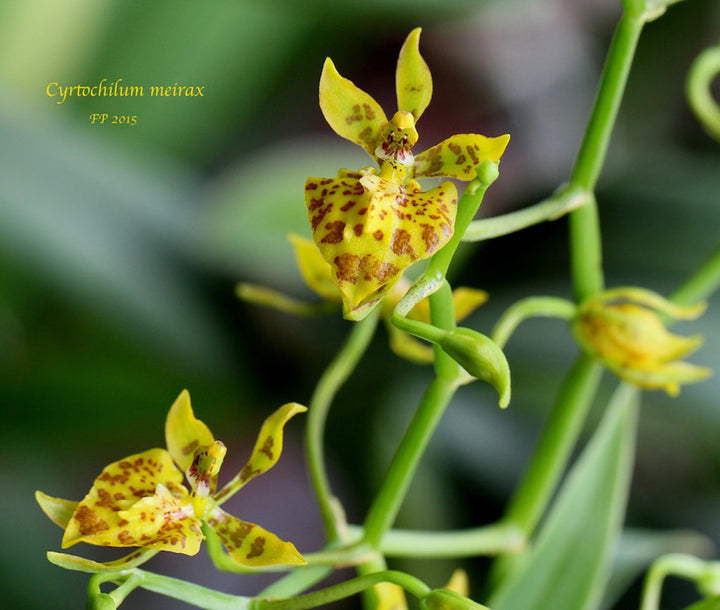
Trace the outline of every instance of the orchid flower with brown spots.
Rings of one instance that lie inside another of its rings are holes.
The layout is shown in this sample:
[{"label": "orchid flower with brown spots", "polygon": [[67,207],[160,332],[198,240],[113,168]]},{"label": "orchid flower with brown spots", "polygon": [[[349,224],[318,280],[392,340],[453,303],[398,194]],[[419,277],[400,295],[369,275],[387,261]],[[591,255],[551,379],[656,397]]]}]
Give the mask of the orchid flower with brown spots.
[{"label": "orchid flower with brown spots", "polygon": [[[292,543],[286,542],[257,525],[243,521],[225,512],[219,506],[252,479],[271,468],[277,461],[282,450],[284,424],[295,414],[307,410],[295,402],[284,405],[265,420],[250,458],[242,470],[220,490],[216,491],[219,470],[226,452],[225,444],[215,439],[208,427],[194,416],[188,391],[183,391],[170,409],[165,426],[167,450],[156,448],[124,458],[107,466],[96,479],[91,490],[81,502],[74,503],[37,493],[38,502],[51,519],[65,528],[61,547],[66,548],[81,542],[110,547],[131,547],[193,555],[197,553],[204,538],[201,528],[203,523],[214,531],[232,558],[246,566],[255,567],[279,564],[304,565],[305,560]],[[136,552],[125,558],[128,564],[137,560],[141,553]],[[183,471],[190,486],[190,491],[183,485]],[[124,566],[123,560],[117,560],[112,567]]]},{"label": "orchid flower with brown spots", "polygon": [[[388,332],[390,347],[395,354],[416,364],[427,364],[434,362],[434,353],[432,347],[406,333],[391,322],[393,310],[410,287],[410,282],[405,278],[400,278],[392,287],[380,305],[379,314]],[[292,234],[288,237],[294,247],[297,265],[307,286],[320,297],[329,302],[340,302],[342,297],[337,285],[333,282],[331,266],[325,261],[311,240]],[[482,290],[462,286],[452,290],[454,312],[456,322],[460,322],[488,300],[488,294]],[[408,314],[408,318],[430,323],[430,310],[429,299],[425,298],[416,304]]]},{"label": "orchid flower with brown spots", "polygon": [[330,59],[326,59],[320,80],[319,95],[320,107],[328,123],[337,134],[363,147],[379,165],[379,171],[369,167],[356,172],[341,169],[336,178],[308,178],[305,187],[305,200],[315,242],[327,262],[332,266],[333,278],[342,293],[345,317],[352,320],[362,319],[387,293],[400,278],[404,269],[415,262],[429,257],[443,247],[453,234],[458,197],[455,185],[447,180],[429,191],[423,191],[415,178],[447,177],[468,181],[476,177],[476,167],[484,160],[499,161],[509,140],[509,135],[491,138],[475,134],[457,134],[416,156],[410,151],[419,138],[415,125],[429,103],[432,93],[432,77],[418,49],[420,31],[418,27],[409,34],[400,52],[396,74],[396,90],[399,110],[389,121],[379,104],[369,95],[341,76]]}]

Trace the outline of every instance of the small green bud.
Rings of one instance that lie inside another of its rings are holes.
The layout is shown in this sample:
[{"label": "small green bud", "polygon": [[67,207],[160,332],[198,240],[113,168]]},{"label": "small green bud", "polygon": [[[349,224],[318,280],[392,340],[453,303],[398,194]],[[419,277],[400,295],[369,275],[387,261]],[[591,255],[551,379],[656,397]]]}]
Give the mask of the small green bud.
[{"label": "small green bud", "polygon": [[109,594],[103,593],[98,593],[100,594],[93,595],[88,598],[86,604],[86,610],[116,610],[117,606],[113,598]]},{"label": "small green bud", "polygon": [[439,342],[442,349],[471,375],[492,385],[499,394],[499,406],[504,409],[509,403],[511,390],[510,373],[509,365],[503,352],[491,339],[471,329],[459,327],[448,332]]},{"label": "small green bud", "polygon": [[484,606],[479,604],[456,592],[446,589],[437,589],[432,591],[420,601],[420,608],[423,610],[489,610]]}]

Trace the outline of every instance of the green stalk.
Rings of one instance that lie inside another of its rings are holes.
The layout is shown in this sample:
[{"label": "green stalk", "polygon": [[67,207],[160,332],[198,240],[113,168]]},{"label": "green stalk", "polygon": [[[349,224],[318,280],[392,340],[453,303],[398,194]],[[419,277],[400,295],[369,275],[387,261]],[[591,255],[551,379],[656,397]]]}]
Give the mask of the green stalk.
[{"label": "green stalk", "polygon": [[710,297],[714,293],[720,288],[720,247],[718,247],[698,269],[676,290],[670,295],[669,300],[677,304],[692,304]]},{"label": "green stalk", "polygon": [[251,602],[250,610],[306,610],[332,603],[362,592],[372,586],[385,582],[393,583],[398,585],[417,598],[424,598],[430,591],[429,587],[417,578],[405,573],[391,570],[386,570],[357,577],[339,584],[331,586],[319,591],[290,599],[256,599]]},{"label": "green stalk", "polygon": [[325,466],[323,437],[328,413],[333,400],[339,389],[348,378],[367,349],[376,329],[378,318],[377,308],[362,320],[353,324],[349,337],[323,374],[310,401],[305,439],[309,474],[319,506],[322,520],[328,543],[339,542],[341,535],[340,528],[344,518],[338,511],[342,510],[337,506],[337,500],[332,493]]},{"label": "green stalk", "polygon": [[[533,456],[533,459],[516,489],[506,510],[503,522],[517,529],[527,539],[531,538],[551,499],[581,432],[600,380],[602,369],[590,356],[581,355],[569,372],[562,386]],[[512,567],[515,558],[506,554],[495,562],[491,576],[491,583],[497,583]]]},{"label": "green stalk", "polygon": [[[593,193],[604,164],[612,131],[614,126],[641,31],[644,24],[642,19],[623,15],[617,28],[610,47],[597,96],[570,180],[570,185],[589,193]],[[573,281],[576,299],[581,300],[603,289],[602,254],[597,205],[594,199],[570,213],[570,238]]]},{"label": "green stalk", "polygon": [[[380,489],[371,506],[365,521],[365,530],[364,541],[376,550],[380,549],[383,536],[392,525],[401,506],[421,457],[430,439],[446,408],[459,385],[462,373],[456,362],[436,346],[435,351],[435,366],[437,374],[426,391],[396,451]],[[448,331],[455,326],[451,288],[447,282],[443,282],[440,288],[430,296],[432,326]]]}]

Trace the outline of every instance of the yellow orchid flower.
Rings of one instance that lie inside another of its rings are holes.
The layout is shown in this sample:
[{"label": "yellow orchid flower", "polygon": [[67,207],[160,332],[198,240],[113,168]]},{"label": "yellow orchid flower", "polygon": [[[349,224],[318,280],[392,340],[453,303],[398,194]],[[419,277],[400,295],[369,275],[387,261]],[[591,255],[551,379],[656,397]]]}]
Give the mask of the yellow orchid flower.
[{"label": "yellow orchid flower", "polygon": [[[265,420],[250,458],[242,470],[220,490],[216,492],[218,473],[226,452],[225,444],[216,440],[208,427],[194,416],[188,391],[183,390],[168,413],[165,430],[167,450],[156,448],[124,458],[107,466],[96,479],[90,492],[78,504],[37,493],[36,496],[42,508],[52,520],[65,528],[61,548],[67,548],[80,542],[110,547],[131,547],[193,555],[197,553],[204,538],[201,527],[204,523],[215,532],[232,558],[242,565],[254,567],[278,564],[304,565],[305,560],[292,543],[286,542],[259,526],[239,519],[225,512],[220,505],[253,478],[270,469],[277,461],[282,450],[284,425],[294,415],[307,409],[295,402],[284,405]],[[122,565],[141,556],[136,552],[113,564]],[[190,487],[189,491],[183,484],[184,473]],[[88,560],[89,565],[105,567]]]},{"label": "yellow orchid flower", "polygon": [[[313,241],[291,233],[289,237],[295,251],[296,261],[302,277],[309,288],[325,300],[339,303],[342,299],[339,287],[332,280],[332,268],[324,259]],[[418,364],[432,363],[434,357],[432,348],[397,328],[391,321],[392,314],[395,307],[410,287],[410,282],[405,278],[400,278],[393,286],[381,304],[380,316],[386,325],[392,350],[397,355]],[[460,287],[453,290],[453,301],[456,321],[460,321],[469,315],[478,307],[487,301],[488,296],[485,291],[466,287]],[[430,319],[429,299],[427,298],[416,304],[408,315],[409,318],[429,323]]]},{"label": "yellow orchid flower", "polygon": [[711,374],[710,369],[693,365],[678,360],[696,350],[703,343],[700,336],[683,337],[669,333],[665,327],[659,313],[678,319],[695,319],[704,311],[704,304],[689,306],[677,306],[657,294],[640,288],[616,288],[591,297],[581,304],[572,323],[573,332],[580,345],[588,352],[594,355],[623,380],[645,389],[662,389],[672,396],[679,394],[680,385],[701,381]]},{"label": "yellow orchid flower", "polygon": [[399,109],[389,121],[379,104],[369,95],[341,76],[330,59],[326,59],[320,80],[319,95],[320,107],[328,123],[337,134],[363,147],[378,164],[380,171],[369,167],[356,172],[341,169],[336,178],[308,178],[305,187],[305,200],[315,242],[332,269],[332,277],[341,292],[345,318],[359,321],[387,294],[409,265],[432,255],[444,246],[453,234],[458,197],[455,185],[447,180],[429,191],[423,191],[415,179],[425,177],[447,177],[468,181],[476,177],[476,166],[484,160],[499,161],[509,140],[509,135],[491,138],[475,134],[457,134],[416,156],[410,151],[419,138],[415,125],[429,103],[432,93],[432,80],[429,69],[419,52],[420,27],[410,32],[401,49],[396,69],[396,90]]}]

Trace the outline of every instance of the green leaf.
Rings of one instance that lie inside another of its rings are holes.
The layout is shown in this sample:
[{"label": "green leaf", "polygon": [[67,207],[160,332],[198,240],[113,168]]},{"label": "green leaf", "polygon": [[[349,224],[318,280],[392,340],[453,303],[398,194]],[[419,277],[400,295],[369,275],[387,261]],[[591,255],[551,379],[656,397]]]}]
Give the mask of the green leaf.
[{"label": "green leaf", "polygon": [[709,598],[694,604],[685,608],[684,610],[720,610],[720,596],[717,597]]},{"label": "green leaf", "polygon": [[637,390],[623,384],[616,392],[598,429],[570,473],[539,535],[535,547],[519,564],[517,570],[502,583],[488,605],[495,610],[545,610],[549,608],[571,608],[575,610],[587,610],[598,607],[606,584],[611,559],[619,537],[633,462],[637,404]]}]

